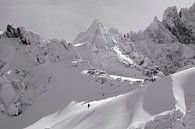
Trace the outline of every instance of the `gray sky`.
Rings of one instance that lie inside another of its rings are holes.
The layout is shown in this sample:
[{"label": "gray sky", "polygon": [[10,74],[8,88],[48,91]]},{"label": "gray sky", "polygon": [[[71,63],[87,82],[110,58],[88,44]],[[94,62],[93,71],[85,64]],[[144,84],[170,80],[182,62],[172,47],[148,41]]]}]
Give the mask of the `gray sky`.
[{"label": "gray sky", "polygon": [[17,26],[21,26],[22,25],[29,29],[34,31],[41,35],[44,38],[49,39],[53,38],[64,39],[70,42],[82,31],[85,31],[91,23],[95,18],[99,18],[106,26],[118,28],[120,32],[125,32],[142,30],[152,22],[154,15],[161,19],[163,12],[168,6],[172,6],[176,5],[179,9],[182,7],[189,7],[193,4],[194,0],[0,0],[0,28],[5,29],[5,27],[9,22]]}]

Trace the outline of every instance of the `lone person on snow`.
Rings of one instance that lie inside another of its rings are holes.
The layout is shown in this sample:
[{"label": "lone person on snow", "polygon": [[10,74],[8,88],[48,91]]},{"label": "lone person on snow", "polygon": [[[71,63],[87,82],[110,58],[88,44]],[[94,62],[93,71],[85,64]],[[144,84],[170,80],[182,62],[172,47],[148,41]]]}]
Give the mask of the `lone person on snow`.
[{"label": "lone person on snow", "polygon": [[88,108],[91,106],[88,102]]}]

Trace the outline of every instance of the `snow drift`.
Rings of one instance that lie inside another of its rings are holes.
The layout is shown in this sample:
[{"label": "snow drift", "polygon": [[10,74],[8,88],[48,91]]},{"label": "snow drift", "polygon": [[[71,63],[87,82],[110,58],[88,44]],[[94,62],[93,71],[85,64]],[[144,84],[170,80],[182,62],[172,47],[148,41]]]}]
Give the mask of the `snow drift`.
[{"label": "snow drift", "polygon": [[[111,129],[163,129],[168,128],[182,129],[188,128],[193,129],[195,126],[188,123],[187,119],[194,113],[194,108],[193,104],[195,100],[195,86],[194,88],[195,80],[195,67],[187,70],[177,73],[166,78],[162,79],[143,88],[133,91],[129,93],[99,101],[85,102],[79,102],[81,103],[74,102],[70,103],[68,107],[53,114],[45,117],[41,119],[37,122],[30,126],[24,129],[34,129],[36,128],[43,129],[47,128],[52,129]],[[192,117],[191,121],[195,120]],[[88,108],[88,103],[90,105]]]}]

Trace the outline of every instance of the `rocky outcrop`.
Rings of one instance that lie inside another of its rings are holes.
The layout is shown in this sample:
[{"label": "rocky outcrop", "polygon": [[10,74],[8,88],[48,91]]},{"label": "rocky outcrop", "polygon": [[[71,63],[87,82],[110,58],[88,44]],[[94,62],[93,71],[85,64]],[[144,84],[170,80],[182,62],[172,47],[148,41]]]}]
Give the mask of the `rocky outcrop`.
[{"label": "rocky outcrop", "polygon": [[161,71],[166,75],[171,74],[176,72],[180,69],[188,65],[194,65],[195,47],[195,28],[195,10],[194,12],[195,4],[193,6],[188,9],[187,8],[183,9],[178,13],[177,7],[173,6],[174,7],[168,7],[163,14],[163,20],[161,21],[160,22],[156,16],[153,21],[145,30],[141,32],[135,33],[130,32],[129,35],[129,39],[131,42],[130,41],[129,45],[133,44],[134,48],[138,51],[139,51],[146,57],[154,64],[158,66]]},{"label": "rocky outcrop", "polygon": [[30,31],[26,31],[24,27],[16,27],[16,28],[9,24],[8,23],[6,31],[4,32],[8,38],[19,38],[21,42],[21,44],[27,45],[40,43],[42,41],[41,37],[37,34],[34,33]]},{"label": "rocky outcrop", "polygon": [[146,29],[144,32],[145,33],[144,35],[148,36],[148,38],[152,39],[154,43],[161,44],[173,43],[178,41],[178,39],[173,35],[172,34],[158,19],[156,16],[153,21]]},{"label": "rocky outcrop", "polygon": [[[160,115],[154,118],[154,120],[150,121],[145,125],[144,129],[176,129],[175,127],[179,125],[179,124],[183,126],[185,129],[185,126],[183,122],[182,123],[183,115],[179,110],[177,111],[173,111],[169,113],[164,115]],[[184,129],[180,127],[179,129]]]},{"label": "rocky outcrop", "polygon": [[194,24],[195,18],[195,2],[189,9],[187,8],[182,8],[179,13],[180,16],[183,23],[189,27],[192,31],[194,34],[195,32],[195,22]]},{"label": "rocky outcrop", "polygon": [[14,28],[12,25],[8,24],[6,29],[5,33],[8,38],[18,38],[22,35],[21,34],[20,28]]},{"label": "rocky outcrop", "polygon": [[14,80],[13,82],[8,79],[6,75],[2,75],[4,76],[1,76],[0,81],[1,87],[0,89],[1,95],[0,97],[2,101],[1,106],[5,108],[0,110],[3,112],[5,112],[10,116],[17,116],[21,114],[24,107],[24,102],[22,100],[22,94],[24,94],[25,90],[25,85],[22,83],[16,83]]},{"label": "rocky outcrop", "polygon": [[[51,79],[51,77],[48,77],[46,74],[45,77],[42,76],[37,74],[30,71],[17,69],[14,71],[8,71],[8,72],[1,75],[0,78],[0,111],[10,116],[17,116],[21,114],[27,107],[31,105],[38,95],[42,94],[46,91],[47,87],[47,85]],[[35,74],[37,75],[34,78],[33,74]],[[38,75],[39,76],[40,76],[40,80],[39,78],[36,78]]]},{"label": "rocky outcrop", "polygon": [[162,22],[167,29],[169,29],[169,30],[174,36],[178,38],[179,42],[186,44],[195,44],[195,38],[193,34],[192,29],[183,22],[182,21],[180,16],[184,15],[181,12],[179,16],[179,14],[176,6],[172,6],[174,7],[168,7],[165,11],[163,15],[163,20]]}]

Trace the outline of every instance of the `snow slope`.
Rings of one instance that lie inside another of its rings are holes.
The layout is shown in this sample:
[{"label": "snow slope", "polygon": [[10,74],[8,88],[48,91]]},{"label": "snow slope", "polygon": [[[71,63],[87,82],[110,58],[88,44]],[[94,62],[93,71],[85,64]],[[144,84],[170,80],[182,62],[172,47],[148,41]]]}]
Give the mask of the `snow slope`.
[{"label": "snow slope", "polygon": [[128,88],[133,85],[129,83],[124,83],[124,88],[120,81],[113,82],[111,81],[114,86],[107,85],[106,87],[94,82],[88,77],[79,73],[82,71],[90,68],[87,63],[80,61],[78,56],[70,44],[68,44],[64,41],[53,40],[39,44],[35,43],[28,45],[20,44],[20,40],[16,38],[12,38],[2,37],[0,40],[0,44],[1,54],[0,58],[6,63],[1,69],[0,83],[2,84],[0,90],[0,95],[1,101],[0,105],[0,110],[5,113],[0,113],[0,128],[5,129],[20,129],[25,127],[33,123],[39,119],[56,111],[62,109],[69,104],[73,100],[86,101],[98,100],[128,92]]},{"label": "snow slope", "polygon": [[[187,70],[180,72],[163,79],[138,90],[125,94],[103,100],[98,101],[86,102],[73,102],[69,104],[70,105],[63,110],[60,110],[48,116],[44,117],[37,122],[30,126],[24,129],[33,129],[37,128],[42,129],[48,128],[53,129],[92,129],[90,128],[97,129],[136,129],[134,128],[143,129],[164,129],[169,126],[176,129],[183,129],[183,128],[187,129],[187,125],[191,129],[195,128],[195,126],[191,127],[184,121],[189,115],[187,112],[193,109],[195,90],[194,86],[195,80],[195,67]],[[88,109],[88,104],[91,106]],[[190,114],[192,114],[192,110]]]},{"label": "snow slope", "polygon": [[[0,39],[0,84],[2,82],[0,98],[3,100],[0,104],[0,111],[1,111],[11,116],[17,116],[21,114],[25,108],[33,103],[32,101],[36,100],[36,97],[46,92],[47,92],[47,88],[52,78],[56,78],[60,75],[54,74],[53,70],[57,64],[67,64],[60,68],[64,69],[64,67],[72,67],[80,74],[81,71],[89,69],[93,67],[89,64],[90,59],[82,60],[82,59],[75,49],[75,46],[69,43],[64,40],[57,40],[55,39],[46,41],[42,40],[40,36],[29,31],[27,31],[23,28],[15,28],[9,25],[4,33]],[[101,94],[104,96],[108,96],[117,95],[121,93],[125,93],[140,86],[138,85],[144,82],[144,79],[135,79],[137,81],[132,81],[133,79],[127,78],[122,77],[121,79],[117,79],[113,78],[115,75],[110,76],[108,73],[108,82],[111,84],[106,83],[102,89]],[[124,60],[122,54],[118,49],[115,56],[112,55],[114,59],[118,58],[117,52],[122,60]],[[94,81],[104,82],[105,79],[102,74]],[[108,67],[111,64],[108,59],[107,63]],[[124,65],[123,67],[122,71],[126,71]],[[64,77],[68,76],[70,75],[65,74]],[[126,83],[127,79],[130,83]],[[134,74],[133,69],[131,74]],[[89,77],[87,81],[91,80]],[[117,78],[121,78],[118,75]],[[102,53],[103,58],[104,53]],[[71,66],[66,66],[69,64]],[[7,75],[8,70],[9,74]],[[55,65],[52,67],[50,66]],[[120,69],[117,70],[121,71]]]},{"label": "snow slope", "polygon": [[[81,75],[83,74],[78,74],[80,70],[73,68],[68,64],[64,62],[65,63],[51,64],[47,66],[50,70],[49,73],[50,71],[52,77],[52,81],[48,84],[47,88],[47,92],[42,95],[40,95],[32,105],[25,110],[23,112],[20,116],[16,117],[8,117],[2,114],[0,116],[0,122],[1,128],[10,129],[20,129],[24,128],[29,125],[33,124],[35,122],[39,119],[54,112],[58,110],[61,110],[69,104],[72,100],[83,101],[88,101],[104,99],[108,97],[113,97],[111,96],[122,94],[119,92],[115,92],[108,94],[105,93],[110,92],[111,92],[113,87],[109,86],[106,87],[102,86],[98,83],[94,83],[94,81],[89,81],[89,78],[86,76]],[[121,86],[120,89],[122,88]],[[105,95],[102,94],[104,93]]]}]

